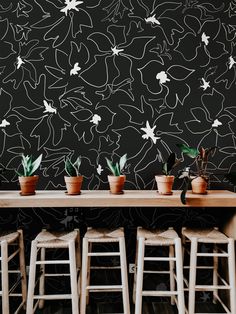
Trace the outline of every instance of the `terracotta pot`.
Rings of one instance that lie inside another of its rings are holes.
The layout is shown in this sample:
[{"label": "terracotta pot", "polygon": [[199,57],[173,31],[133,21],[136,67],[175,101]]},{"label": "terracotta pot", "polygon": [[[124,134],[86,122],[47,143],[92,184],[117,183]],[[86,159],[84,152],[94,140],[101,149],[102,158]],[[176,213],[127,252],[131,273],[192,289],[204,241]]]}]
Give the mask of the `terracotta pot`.
[{"label": "terracotta pot", "polygon": [[197,194],[206,194],[207,192],[207,187],[208,183],[204,178],[200,177],[197,177],[191,181],[192,191],[192,193]]},{"label": "terracotta pot", "polygon": [[39,177],[38,175],[33,175],[35,176],[30,176],[26,177],[22,176],[19,177],[19,180],[21,191],[20,193],[22,196],[33,195],[35,194],[36,185],[38,181]]},{"label": "terracotta pot", "polygon": [[172,188],[174,180],[175,177],[173,176],[160,175],[156,175],[155,177],[157,184],[157,186],[159,194],[166,195],[171,195],[172,193]]},{"label": "terracotta pot", "polygon": [[65,181],[67,190],[67,194],[70,195],[77,195],[81,193],[81,187],[83,179],[83,176],[78,176],[74,177],[64,176]]},{"label": "terracotta pot", "polygon": [[110,187],[110,192],[113,194],[124,194],[123,189],[126,178],[126,177],[127,176],[123,175],[118,176],[108,175],[108,179]]}]

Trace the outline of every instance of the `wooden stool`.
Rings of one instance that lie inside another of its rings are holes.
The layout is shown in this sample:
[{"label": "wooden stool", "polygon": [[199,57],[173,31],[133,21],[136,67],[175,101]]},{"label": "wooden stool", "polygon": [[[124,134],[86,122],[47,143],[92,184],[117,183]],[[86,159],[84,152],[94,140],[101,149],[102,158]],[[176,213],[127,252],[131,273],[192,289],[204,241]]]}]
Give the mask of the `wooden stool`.
[{"label": "wooden stool", "polygon": [[[19,230],[15,232],[4,233],[0,233],[0,237],[1,255],[0,259],[1,261],[1,271],[2,287],[2,291],[0,291],[0,295],[2,296],[2,314],[9,314],[10,312],[9,301],[9,297],[21,297],[22,301],[14,313],[18,313],[23,306],[25,306],[27,293],[26,278],[25,261],[24,250],[23,231]],[[19,270],[8,270],[9,263],[18,253],[19,255]],[[9,274],[20,274],[20,276],[11,288],[9,288]],[[14,291],[21,281],[21,293],[14,293]],[[9,252],[10,246],[16,246],[13,252]],[[11,254],[9,257],[9,253]]]},{"label": "wooden stool", "polygon": [[[80,234],[78,229],[71,232],[63,233],[64,232],[56,233],[42,230],[32,242],[31,247],[30,269],[29,274],[29,282],[26,314],[33,314],[37,307],[42,308],[44,307],[44,301],[48,300],[71,299],[72,305],[72,314],[79,314],[78,286],[77,275],[81,265],[80,240]],[[53,277],[66,276],[70,276],[71,294],[63,294],[45,295],[45,277]],[[46,249],[68,249],[69,256],[69,260],[45,260]],[[45,273],[45,265],[55,265],[57,264],[69,265],[70,272],[65,274],[51,274]],[[39,294],[37,295],[34,294],[36,279],[36,265],[40,265]],[[38,253],[40,253],[40,260],[37,260]],[[37,300],[35,305],[33,300]]]},{"label": "wooden stool", "polygon": [[[134,279],[133,300],[135,304],[135,314],[142,314],[142,296],[148,296],[171,297],[171,303],[173,306],[176,302],[178,309],[178,314],[185,314],[184,292],[183,287],[182,253],[181,240],[176,232],[171,228],[165,231],[157,230],[147,230],[140,227],[137,230],[137,238],[136,261],[135,261],[137,272],[135,270]],[[143,290],[143,277],[144,273],[169,274],[170,278],[170,291]],[[169,256],[165,257],[149,257],[145,256],[145,246],[165,246],[169,247]],[[144,261],[161,262],[169,262],[169,271],[144,271]],[[174,263],[176,266],[176,275],[174,272]],[[177,284],[177,289],[175,289],[175,279]]]},{"label": "wooden stool", "polygon": [[[124,314],[130,314],[129,295],[128,286],[127,269],[126,254],[124,232],[123,228],[119,228],[113,231],[105,229],[95,229],[89,228],[85,235],[83,239],[82,269],[81,282],[80,314],[86,314],[86,295],[88,304],[88,298],[89,292],[122,292]],[[121,269],[121,285],[90,285],[90,269]],[[94,267],[90,265],[91,257],[100,257],[104,256],[112,256],[110,257],[119,256],[120,258],[120,266],[103,267],[97,266]],[[92,252],[92,244],[95,243],[115,243],[115,242],[119,243],[119,252]]]},{"label": "wooden stool", "polygon": [[[213,291],[213,302],[219,301],[226,313],[236,314],[236,302],[235,273],[235,260],[234,241],[232,238],[228,238],[225,234],[221,233],[217,228],[199,230],[184,228],[182,229],[183,243],[186,247],[186,242],[190,242],[190,266],[184,268],[189,268],[189,281],[185,280],[189,291],[189,295],[188,314],[195,314],[195,295],[196,291]],[[197,285],[196,283],[197,269],[213,269],[213,285]],[[228,258],[228,265],[229,283],[218,274],[218,258]],[[230,298],[230,311],[221,299],[218,294],[218,289],[223,290],[229,290]],[[197,257],[208,257],[213,258],[213,266],[197,266]],[[198,246],[199,243],[213,244],[213,252],[198,252]],[[227,246],[227,252],[217,245],[226,244]],[[222,283],[220,286],[218,283],[219,279]]]}]

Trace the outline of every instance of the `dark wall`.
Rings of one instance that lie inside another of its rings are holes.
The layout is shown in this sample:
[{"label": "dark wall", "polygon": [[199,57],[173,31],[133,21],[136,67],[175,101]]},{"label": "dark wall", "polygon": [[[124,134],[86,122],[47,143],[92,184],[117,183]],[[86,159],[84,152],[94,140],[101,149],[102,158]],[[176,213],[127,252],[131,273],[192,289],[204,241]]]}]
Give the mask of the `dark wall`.
[{"label": "dark wall", "polygon": [[[173,151],[180,155],[175,143],[183,142],[192,146],[218,146],[218,150],[208,168],[216,174],[212,178],[212,183],[223,188],[222,173],[234,168],[236,150],[235,146],[236,116],[235,96],[236,64],[235,1],[194,1],[110,0],[75,1],[49,0],[29,0],[11,1],[1,0],[0,7],[0,144],[0,163],[7,169],[2,177],[2,189],[18,188],[16,175],[14,169],[20,166],[20,153],[38,155],[43,154],[39,185],[41,189],[60,189],[64,187],[64,156],[82,156],[81,173],[85,176],[83,189],[108,189],[105,157],[115,160],[125,153],[129,154],[125,171],[127,178],[126,189],[155,189],[154,175],[161,172],[160,161]],[[154,227],[159,223],[163,226],[181,224],[187,221],[216,224],[213,216],[201,211],[167,209],[98,210],[92,209],[88,212],[75,209],[21,210],[2,213],[1,226],[22,225],[33,233],[43,225],[50,224],[59,228],[70,228],[78,224],[126,225],[131,229],[140,223]]]}]

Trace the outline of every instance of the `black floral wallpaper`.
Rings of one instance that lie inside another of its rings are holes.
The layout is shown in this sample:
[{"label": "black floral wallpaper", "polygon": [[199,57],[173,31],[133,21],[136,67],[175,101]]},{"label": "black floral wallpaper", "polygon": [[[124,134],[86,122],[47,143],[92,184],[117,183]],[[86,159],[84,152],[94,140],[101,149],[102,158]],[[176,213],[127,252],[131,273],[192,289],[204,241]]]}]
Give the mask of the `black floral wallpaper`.
[{"label": "black floral wallpaper", "polygon": [[[236,67],[236,1],[208,0],[93,0],[0,0],[0,164],[6,171],[1,175],[2,189],[19,189],[15,169],[19,169],[21,153],[37,155],[44,154],[40,171],[39,189],[64,189],[64,157],[70,155],[74,157],[82,156],[81,172],[84,176],[83,189],[108,189],[105,157],[115,160],[125,153],[129,156],[125,172],[127,178],[125,189],[156,189],[154,175],[161,172],[161,162],[171,152],[176,152],[180,156],[176,143],[185,143],[192,146],[217,146],[218,150],[208,166],[212,173],[212,186],[225,186],[222,173],[235,169],[236,106],[235,101]],[[165,227],[169,225],[180,226],[186,223],[199,224],[217,224],[217,213],[200,209],[56,209],[17,209],[1,211],[0,226],[23,226],[29,240],[45,224],[59,229],[90,225],[127,226],[127,232],[134,234],[127,239],[133,243],[135,227],[139,224],[154,227],[158,225]],[[133,255],[133,250],[129,250],[130,259]],[[187,159],[185,166],[192,161]]]}]

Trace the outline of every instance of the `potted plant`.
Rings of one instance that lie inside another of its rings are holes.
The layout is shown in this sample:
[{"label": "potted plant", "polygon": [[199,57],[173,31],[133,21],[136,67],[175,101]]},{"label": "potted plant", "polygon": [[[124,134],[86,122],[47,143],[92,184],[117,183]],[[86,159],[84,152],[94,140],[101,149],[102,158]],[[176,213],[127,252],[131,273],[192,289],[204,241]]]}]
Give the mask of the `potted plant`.
[{"label": "potted plant", "polygon": [[192,193],[199,194],[207,194],[207,188],[209,180],[209,173],[207,172],[207,168],[209,156],[214,154],[216,147],[206,148],[201,147],[200,149],[188,146],[184,144],[177,144],[183,154],[193,159],[196,166],[196,172],[190,171],[190,168],[188,167],[183,171],[179,178],[184,178],[184,186],[183,190],[181,194],[181,199],[183,204],[186,204],[186,200],[185,196],[189,186],[189,184],[191,181]]},{"label": "potted plant", "polygon": [[36,159],[34,161],[32,156],[30,156],[22,154],[22,159],[21,164],[23,168],[23,173],[17,173],[19,177],[19,181],[21,189],[20,193],[22,196],[33,195],[35,194],[36,185],[38,181],[39,176],[38,175],[34,175],[34,173],[39,167],[41,163],[42,159],[42,154]]},{"label": "potted plant", "polygon": [[65,162],[65,170],[67,174],[67,176],[64,176],[65,181],[68,195],[79,195],[81,192],[81,187],[83,179],[83,177],[84,176],[80,175],[79,170],[81,163],[81,157],[78,157],[75,162],[72,162],[71,158],[70,157],[66,157]]},{"label": "potted plant", "polygon": [[171,195],[172,193],[172,188],[174,181],[174,175],[171,175],[171,172],[173,168],[177,166],[180,162],[181,160],[176,158],[176,154],[175,153],[171,153],[166,161],[162,163],[162,171],[163,175],[156,175],[155,177],[157,184],[159,194],[166,195]]},{"label": "potted plant", "polygon": [[106,158],[106,160],[108,167],[112,174],[113,175],[108,175],[108,179],[110,187],[110,192],[113,194],[124,194],[123,189],[126,178],[126,176],[122,174],[122,170],[124,169],[125,164],[127,160],[127,154],[124,154],[120,159],[118,163],[117,161],[114,165],[110,160]]}]

